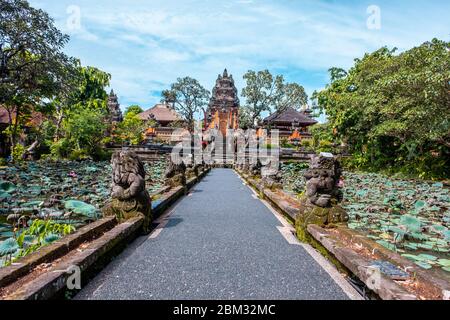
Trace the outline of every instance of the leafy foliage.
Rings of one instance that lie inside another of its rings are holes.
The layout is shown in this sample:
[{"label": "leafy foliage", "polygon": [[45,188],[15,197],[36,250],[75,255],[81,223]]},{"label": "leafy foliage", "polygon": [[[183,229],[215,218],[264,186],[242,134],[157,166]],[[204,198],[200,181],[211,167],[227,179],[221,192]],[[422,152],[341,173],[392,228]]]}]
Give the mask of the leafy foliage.
[{"label": "leafy foliage", "polygon": [[182,78],[178,78],[176,82],[171,85],[171,89],[163,91],[162,96],[165,102],[173,103],[175,108],[185,120],[188,125],[190,131],[193,132],[195,119],[194,118],[195,114],[201,110],[204,110],[210,98],[210,92],[203,87],[197,80],[189,77]]},{"label": "leafy foliage", "polygon": [[136,114],[136,115],[141,113],[145,111],[138,105],[132,105],[130,106],[126,109],[126,110],[124,114],[124,116],[128,116],[126,115],[130,113]]},{"label": "leafy foliage", "polygon": [[241,125],[245,127],[253,127],[261,120],[262,113],[269,112],[282,111],[289,107],[293,107],[299,109],[307,103],[308,98],[303,87],[296,83],[285,83],[283,76],[279,75],[274,78],[272,74],[267,70],[257,72],[249,70],[244,76],[244,80],[246,81],[246,85],[241,94],[246,100],[245,104],[242,108]]},{"label": "leafy foliage", "polygon": [[147,122],[147,123],[140,119],[137,112],[138,110],[134,111],[128,111],[125,115],[123,122],[121,122],[116,130],[115,134],[120,138],[120,142],[124,142],[131,145],[138,145],[143,141],[144,137],[144,132],[146,128],[150,127],[156,123],[151,121]]},{"label": "leafy foliage", "polygon": [[435,39],[420,46],[397,55],[394,50],[382,48],[355,61],[355,65],[347,72],[337,69],[331,69],[332,81],[325,90],[314,94],[313,98],[317,99],[317,108],[326,113],[329,120],[330,133],[336,141],[347,143],[354,154],[357,164],[369,168],[376,168],[394,167],[404,172],[424,177],[448,177],[450,173],[450,114],[448,110],[450,103],[450,50],[450,43]]},{"label": "leafy foliage", "polygon": [[32,8],[25,0],[5,0],[0,2],[0,103],[8,112],[10,128],[9,134],[11,145],[14,149],[17,138],[20,133],[20,127],[24,121],[24,116],[29,115],[32,111],[42,105],[45,98],[50,98],[58,92],[64,86],[76,63],[75,59],[67,57],[62,51],[69,38],[68,36],[63,34],[55,27],[53,19],[43,11]]}]

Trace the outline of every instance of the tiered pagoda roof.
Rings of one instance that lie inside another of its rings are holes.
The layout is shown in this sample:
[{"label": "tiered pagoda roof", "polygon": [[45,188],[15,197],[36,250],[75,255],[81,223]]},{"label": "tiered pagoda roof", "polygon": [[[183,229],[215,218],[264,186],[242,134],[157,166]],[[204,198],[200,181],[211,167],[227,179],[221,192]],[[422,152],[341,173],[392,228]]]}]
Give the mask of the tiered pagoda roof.
[{"label": "tiered pagoda roof", "polygon": [[123,117],[122,112],[120,108],[120,104],[118,102],[118,98],[116,94],[115,94],[113,90],[111,90],[111,92],[108,98],[107,106],[110,117],[110,121],[114,123],[122,122],[123,121]]},{"label": "tiered pagoda roof", "polygon": [[181,116],[172,108],[169,105],[165,104],[157,104],[152,108],[144,112],[139,114],[139,118],[145,121],[150,120],[155,120],[159,122],[173,122],[182,120]]},{"label": "tiered pagoda roof", "polygon": [[264,119],[264,125],[287,126],[292,126],[293,123],[297,123],[300,127],[310,126],[318,123],[316,120],[312,119],[309,112],[300,112],[289,106],[288,108],[281,112],[276,112],[268,117]]},{"label": "tiered pagoda roof", "polygon": [[223,75],[219,75],[214,88],[213,87],[212,96],[209,105],[209,109],[226,108],[239,108],[240,102],[238,96],[238,91],[236,87],[235,88],[235,83],[232,75],[228,75],[227,69],[225,69]]}]

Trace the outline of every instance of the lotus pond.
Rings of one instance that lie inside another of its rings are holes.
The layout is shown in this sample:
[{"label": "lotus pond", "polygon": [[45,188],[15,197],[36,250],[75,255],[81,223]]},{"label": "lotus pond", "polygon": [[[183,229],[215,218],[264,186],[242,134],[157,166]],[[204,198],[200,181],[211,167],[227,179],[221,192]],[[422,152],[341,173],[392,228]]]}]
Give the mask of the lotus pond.
[{"label": "lotus pond", "polygon": [[[344,172],[344,179],[345,183],[343,207],[348,211],[350,217],[349,228],[363,232],[368,237],[387,248],[400,254],[425,269],[440,268],[450,273],[450,190],[441,183],[434,183],[394,179],[378,174]],[[304,166],[297,164],[285,164],[283,168],[283,177],[286,182],[285,191],[295,195],[303,192],[305,187],[305,181],[303,177]]]},{"label": "lotus pond", "polygon": [[[24,254],[24,250],[33,246],[41,246],[52,242],[82,226],[94,221],[100,217],[102,207],[109,196],[112,170],[109,162],[99,162],[85,161],[83,162],[59,162],[55,163],[37,162],[31,162],[20,165],[4,167],[0,168],[0,267],[7,262]],[[149,164],[145,164],[147,175],[146,182],[148,191],[152,193],[163,187],[164,183],[163,177],[166,165],[164,158]],[[35,221],[46,221],[41,223]]]}]

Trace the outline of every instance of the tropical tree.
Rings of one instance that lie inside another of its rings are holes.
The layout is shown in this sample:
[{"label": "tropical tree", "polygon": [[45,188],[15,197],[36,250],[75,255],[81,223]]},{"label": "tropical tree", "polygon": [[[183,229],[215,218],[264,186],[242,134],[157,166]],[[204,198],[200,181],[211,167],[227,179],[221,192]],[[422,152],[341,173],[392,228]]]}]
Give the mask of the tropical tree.
[{"label": "tropical tree", "polygon": [[129,113],[134,113],[136,115],[141,113],[145,111],[138,105],[132,105],[128,107],[125,112],[124,115],[125,116]]},{"label": "tropical tree", "polygon": [[[107,73],[93,67],[83,67],[78,65],[76,69],[75,74],[70,86],[68,86],[67,91],[62,91],[54,98],[50,104],[53,108],[50,112],[51,118],[55,117],[55,124],[53,142],[47,141],[55,156],[66,157],[72,153],[84,153],[88,155],[93,155],[98,152],[99,147],[99,143],[103,138],[105,132],[109,125],[106,120],[107,110],[107,96],[106,88],[109,84],[111,76]],[[98,132],[88,127],[84,130],[78,126],[82,120],[86,120],[89,124],[101,121],[98,125]],[[90,139],[92,143],[83,143]],[[72,133],[71,130],[78,130]],[[90,136],[91,133],[96,136]]]},{"label": "tropical tree", "polygon": [[303,87],[296,83],[286,83],[282,75],[274,76],[267,70],[255,72],[250,70],[244,76],[244,80],[246,81],[246,85],[241,94],[246,100],[246,102],[242,109],[244,115],[241,120],[248,126],[255,126],[261,119],[263,113],[267,112],[271,113],[276,111],[281,112],[290,107],[300,109],[308,102],[308,97]]},{"label": "tropical tree", "polygon": [[161,93],[164,101],[172,102],[175,109],[185,120],[188,126],[189,131],[193,132],[194,128],[195,114],[204,108],[207,104],[210,97],[210,92],[203,87],[197,80],[189,77],[178,78],[176,83],[172,84],[170,90],[166,90]]},{"label": "tropical tree", "polygon": [[105,132],[107,128],[107,124],[105,122],[105,115],[104,111],[98,109],[82,108],[75,113],[64,120],[63,125],[67,137],[63,138],[65,144],[70,146],[66,150],[70,151],[69,155],[73,158],[79,158],[85,156],[94,156],[98,154],[101,146],[101,142],[104,137]]},{"label": "tropical tree", "polygon": [[20,129],[23,124],[23,118],[30,114],[44,99],[52,96],[59,91],[66,82],[66,78],[75,63],[74,59],[67,56],[61,51],[70,38],[63,34],[55,27],[53,19],[44,11],[32,8],[26,0],[2,0],[0,4],[0,103],[8,112],[10,127],[8,131],[12,148],[14,149]]},{"label": "tropical tree", "polygon": [[385,47],[366,55],[361,59],[355,59],[355,65],[347,72],[332,72],[332,82],[322,91],[314,94],[319,110],[326,113],[330,123],[330,128],[336,138],[345,140],[349,145],[359,165],[375,169],[390,167],[424,177],[450,176],[450,115],[449,111],[450,101],[450,43],[435,39],[397,55],[395,49],[391,50]]},{"label": "tropical tree", "polygon": [[137,145],[142,142],[144,137],[144,133],[147,128],[152,126],[153,124],[147,123],[139,118],[138,113],[130,111],[125,114],[124,119],[118,126],[117,134],[120,138],[122,142],[126,142],[132,145]]}]

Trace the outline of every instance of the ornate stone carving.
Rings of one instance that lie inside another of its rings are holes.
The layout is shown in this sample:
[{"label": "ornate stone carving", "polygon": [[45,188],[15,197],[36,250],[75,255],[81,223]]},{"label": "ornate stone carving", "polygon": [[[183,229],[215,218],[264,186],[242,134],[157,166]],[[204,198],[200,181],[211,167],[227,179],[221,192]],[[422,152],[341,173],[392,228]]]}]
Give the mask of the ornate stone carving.
[{"label": "ornate stone carving", "polygon": [[186,175],[189,178],[198,177],[201,166],[197,164],[191,164],[187,166]]},{"label": "ornate stone carving", "polygon": [[281,181],[282,183],[282,178],[281,163],[279,163],[278,168],[272,168],[271,166],[267,166],[263,167],[262,172],[262,180],[264,187],[271,189],[277,188],[281,188],[282,186]]},{"label": "ornate stone carving", "polygon": [[328,207],[334,202],[335,204],[343,200],[342,193],[338,186],[342,172],[340,164],[334,157],[333,155],[326,153],[322,153],[318,156],[313,156],[310,167],[305,173],[304,176],[307,182],[306,185],[306,194],[310,202],[313,204],[323,208]]},{"label": "ornate stone carving", "polygon": [[143,164],[139,158],[135,153],[126,151],[121,151],[113,154],[112,159],[112,170],[113,168],[111,200],[103,210],[103,216],[115,216],[120,221],[126,220],[134,217],[141,216],[144,218],[143,230],[145,234],[150,231],[150,224],[152,219],[151,208],[151,199],[146,189],[145,178],[145,172]]},{"label": "ornate stone carving", "polygon": [[118,123],[123,121],[123,116],[118,102],[118,98],[116,94],[115,94],[113,90],[111,90],[111,92],[109,96],[108,95],[108,100],[107,105],[111,123]]},{"label": "ornate stone carving", "polygon": [[338,223],[344,223],[348,221],[349,217],[345,210],[337,204],[343,200],[343,195],[338,185],[342,172],[341,167],[339,163],[332,154],[322,153],[318,156],[314,156],[311,161],[310,169],[307,170],[304,175],[307,181],[306,186],[306,192],[300,201],[300,209],[296,220],[297,232],[300,239],[307,241],[309,237],[306,229],[309,224],[316,224],[322,226],[326,226]]},{"label": "ornate stone carving", "polygon": [[260,176],[261,174],[262,164],[260,160],[261,159],[257,159],[256,163],[251,165],[250,168],[250,174],[254,176]]},{"label": "ornate stone carving", "polygon": [[169,164],[166,170],[165,176],[166,180],[166,185],[167,185],[173,188],[175,187],[182,186],[186,186],[186,166],[182,160],[180,164],[176,164],[172,161],[171,157],[169,160]]}]

